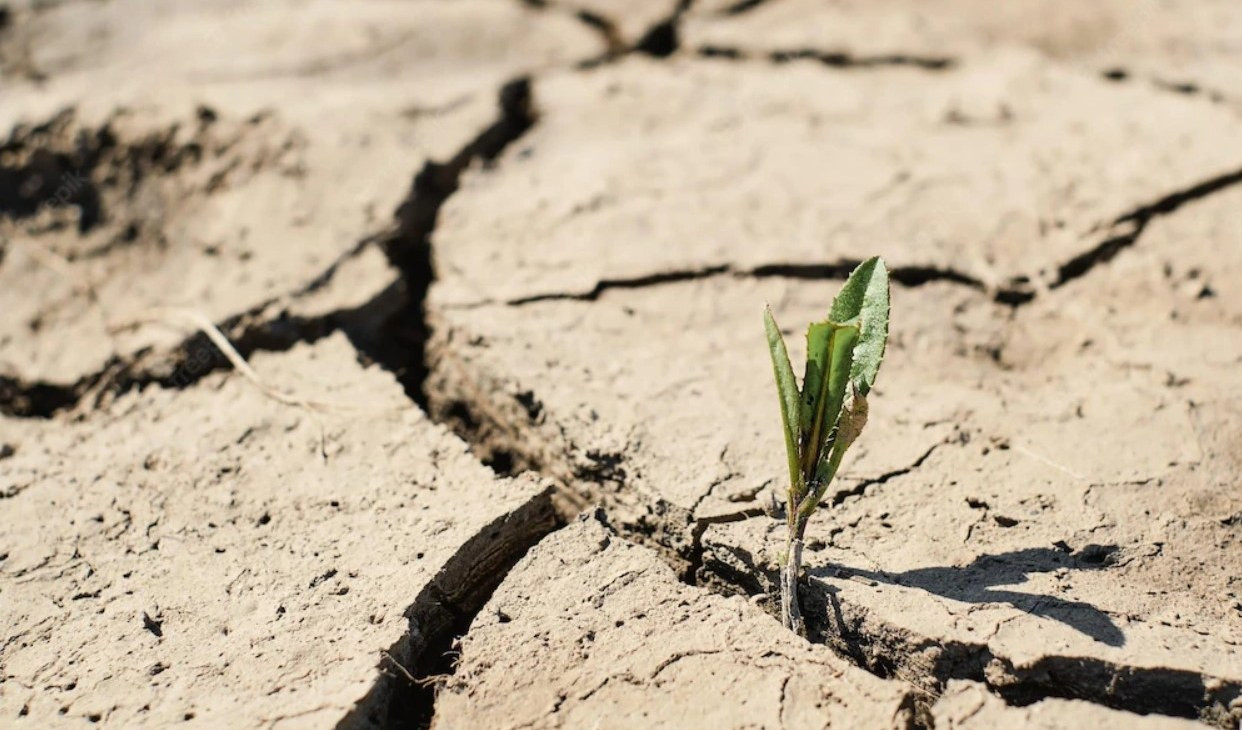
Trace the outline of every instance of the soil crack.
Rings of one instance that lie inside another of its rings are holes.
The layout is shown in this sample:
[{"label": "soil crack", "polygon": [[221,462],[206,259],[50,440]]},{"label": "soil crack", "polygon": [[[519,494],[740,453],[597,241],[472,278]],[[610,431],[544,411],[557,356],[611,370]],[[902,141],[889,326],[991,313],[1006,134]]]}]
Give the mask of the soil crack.
[{"label": "soil crack", "polygon": [[[845,280],[862,259],[844,259],[832,262],[797,264],[773,263],[742,270],[730,264],[717,264],[696,268],[668,271],[623,278],[600,279],[590,290],[583,292],[558,292],[538,294],[511,299],[504,302],[507,306],[519,306],[548,301],[597,301],[607,292],[613,290],[638,289],[682,282],[726,276],[738,278],[784,278],[818,280]],[[936,282],[948,282],[980,291],[986,291],[983,282],[963,272],[934,266],[915,265],[890,268],[890,278],[901,285],[913,288]],[[494,302],[484,301],[471,306],[485,306]]]},{"label": "soil crack", "polygon": [[734,16],[741,15],[756,9],[770,0],[738,0],[735,3],[721,10],[718,14],[726,16]]},{"label": "soil crack", "polygon": [[[936,72],[952,69],[958,62],[956,58],[949,56],[932,56],[898,53],[871,55],[857,55],[841,51],[825,51],[808,48],[755,52],[729,46],[706,45],[699,48],[697,52],[700,57],[736,61],[761,61],[776,64],[782,64],[800,60],[816,61],[831,68],[861,70],[880,68],[904,67]],[[733,7],[741,7],[745,10],[762,3],[749,3],[744,0]]]},{"label": "soil crack", "polygon": [[887,472],[875,477],[864,479],[851,487],[837,490],[830,499],[820,505],[835,507],[840,505],[848,498],[852,496],[863,496],[869,487],[883,484],[897,477],[908,474],[917,469],[941,446],[950,441],[942,441],[931,446],[908,466]]},{"label": "soil crack", "polygon": [[[141,351],[129,359],[112,358],[98,371],[84,375],[72,383],[55,383],[0,376],[0,415],[23,418],[50,418],[61,412],[84,406],[95,408],[134,389],[154,385],[164,388],[182,389],[193,385],[212,373],[232,366],[205,334],[197,331],[169,350],[157,352]],[[368,305],[337,310],[311,317],[291,315],[283,309],[273,317],[268,313],[283,302],[288,303],[325,285],[333,272],[329,270],[288,299],[272,299],[244,312],[229,317],[214,324],[244,359],[257,352],[285,352],[300,343],[313,343],[341,329],[350,332],[350,323],[366,320]]]},{"label": "soil crack", "polygon": [[[1056,267],[1056,276],[1046,285],[1050,289],[1056,289],[1088,274],[1097,267],[1106,264],[1123,251],[1136,244],[1149,224],[1158,218],[1172,214],[1187,204],[1213,195],[1242,182],[1242,168],[1207,179],[1171,193],[1119,216],[1109,226],[1114,229],[1121,228],[1120,232],[1108,237],[1090,249],[1074,256]],[[1029,302],[1037,295],[1029,286],[1029,280],[1023,277],[1014,277],[1003,291],[998,294],[998,301],[1016,306]]]},{"label": "soil crack", "polygon": [[[415,177],[411,192],[397,210],[393,226],[362,238],[310,281],[286,295],[275,297],[214,323],[244,359],[259,351],[285,351],[299,343],[311,343],[340,329],[345,331],[360,352],[395,373],[412,399],[425,409],[423,385],[427,373],[423,349],[429,332],[423,317],[423,300],[433,277],[429,239],[442,205],[456,189],[461,173],[474,161],[490,162],[511,142],[522,135],[535,123],[529,80],[523,77],[505,84],[500,92],[500,117],[446,163],[428,162]],[[227,360],[202,333],[193,334],[168,351],[141,351],[131,357],[110,359],[102,368],[65,384],[0,375],[0,415],[45,419],[88,403],[97,408],[104,400],[147,385],[182,389],[229,365]],[[391,263],[402,273],[402,281],[380,292],[367,304],[311,317],[289,316],[283,309],[273,317],[272,310],[318,292],[330,284],[341,267],[376,243],[383,245]]]},{"label": "soil crack", "polygon": [[497,119],[446,162],[427,162],[415,176],[409,194],[396,210],[396,225],[380,241],[391,263],[401,274],[401,290],[393,293],[399,301],[395,309],[380,326],[384,334],[361,347],[362,352],[396,375],[411,399],[428,412],[425,387],[428,371],[425,352],[431,329],[425,311],[426,295],[435,278],[431,236],[437,225],[441,208],[458,189],[461,175],[473,163],[490,164],[511,144],[531,129],[537,121],[530,78],[520,77],[503,84],[498,95],[500,111]]},{"label": "soil crack", "polygon": [[578,69],[587,70],[616,62],[628,55],[639,53],[655,58],[668,58],[680,49],[680,18],[690,9],[693,0],[679,0],[670,15],[652,24],[632,43],[628,42],[621,30],[621,24],[615,19],[593,10],[551,0],[518,0],[524,5],[540,10],[562,10],[600,36],[605,49],[601,54],[577,63]]},{"label": "soil crack", "polygon": [[596,301],[607,291],[617,289],[636,289],[694,280],[710,278],[731,272],[729,265],[717,265],[695,269],[663,272],[627,278],[605,279],[599,280],[590,291],[577,293],[553,293],[532,295],[509,300],[506,304],[510,306],[520,306],[540,302],[561,300]]},{"label": "soil crack", "polygon": [[[1129,712],[1193,718],[1223,727],[1232,727],[1231,709],[1242,695],[1242,684],[1180,669],[1122,664],[1095,657],[1048,654],[1022,667],[994,652],[986,641],[970,642],[931,639],[888,621],[863,606],[839,599],[835,588],[820,578],[803,582],[803,604],[811,640],[828,646],[841,656],[882,678],[897,677],[919,686],[934,700],[952,679],[978,681],[1011,706],[1025,706],[1050,697],[1078,699]],[[779,579],[776,567],[745,550],[728,546],[713,546],[728,553],[719,556],[711,549],[704,551],[701,584],[723,594],[771,595]],[[838,577],[848,577],[848,571],[837,571]]]},{"label": "soil crack", "polygon": [[[836,262],[801,264],[768,264],[753,268],[741,275],[759,278],[772,277],[818,280],[824,279],[845,280],[854,269],[861,263],[861,259],[844,259]],[[910,289],[936,282],[947,282],[984,292],[986,287],[982,281],[966,273],[949,268],[923,265],[892,266],[889,271],[890,279]]]},{"label": "soil crack", "polygon": [[410,624],[407,633],[386,651],[380,652],[380,677],[367,695],[336,725],[339,730],[382,727],[427,728],[433,719],[436,687],[454,672],[455,646],[510,571],[535,544],[564,525],[551,506],[551,486],[517,510],[497,518],[460,547],[404,613]]},{"label": "soil crack", "polygon": [[[550,301],[597,301],[610,290],[638,289],[723,276],[765,278],[770,277],[815,280],[844,280],[860,261],[856,259],[840,259],[836,261],[812,263],[770,263],[748,268],[739,268],[727,262],[625,277],[599,279],[589,290],[538,293],[506,300],[503,304],[514,307]],[[1136,243],[1148,225],[1156,219],[1173,213],[1187,204],[1217,193],[1242,182],[1242,168],[1173,192],[1118,216],[1108,226],[1116,232],[1089,249],[1057,265],[1055,277],[1045,285],[1048,290],[1056,289],[1086,275]],[[998,303],[1018,307],[1033,301],[1038,293],[1028,276],[1013,276],[1001,287],[992,286],[966,272],[949,267],[916,264],[890,268],[890,277],[896,283],[911,288],[937,282],[946,282],[987,294]],[[496,304],[495,300],[486,299],[455,307],[467,309]]]},{"label": "soil crack", "polygon": [[1175,80],[1170,77],[1134,74],[1125,67],[1114,67],[1102,71],[1100,75],[1103,79],[1115,83],[1122,83],[1137,79],[1146,81],[1152,87],[1161,91],[1191,97],[1201,97],[1214,104],[1236,105],[1237,100],[1227,93],[1217,88],[1211,88],[1192,79]]}]

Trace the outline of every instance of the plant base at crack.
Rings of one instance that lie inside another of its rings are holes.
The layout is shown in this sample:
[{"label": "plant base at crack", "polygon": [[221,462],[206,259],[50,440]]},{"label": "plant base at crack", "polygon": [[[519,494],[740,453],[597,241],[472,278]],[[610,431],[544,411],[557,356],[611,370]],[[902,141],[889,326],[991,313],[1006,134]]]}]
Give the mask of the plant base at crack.
[{"label": "plant base at crack", "polygon": [[783,625],[801,636],[806,636],[805,626],[801,613],[798,600],[798,582],[801,571],[803,542],[800,538],[794,537],[790,539],[781,571],[780,580],[781,604],[781,616]]}]

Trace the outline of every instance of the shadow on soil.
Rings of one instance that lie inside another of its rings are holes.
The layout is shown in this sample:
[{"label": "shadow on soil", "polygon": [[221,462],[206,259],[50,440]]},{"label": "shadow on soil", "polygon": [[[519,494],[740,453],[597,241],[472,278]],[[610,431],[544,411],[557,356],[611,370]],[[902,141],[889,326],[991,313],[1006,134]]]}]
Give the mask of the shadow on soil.
[{"label": "shadow on soil", "polygon": [[1073,554],[1051,548],[1031,548],[995,555],[981,555],[967,566],[922,568],[898,573],[891,573],[827,566],[808,571],[811,576],[822,577],[854,575],[879,582],[916,588],[957,601],[980,604],[1007,603],[1029,614],[1060,622],[1104,644],[1119,647],[1125,645],[1125,636],[1109,616],[1087,603],[1050,596],[995,588],[1024,583],[1030,574],[1051,572],[1063,569],[1078,570],[1096,570],[1106,568],[1115,562],[1116,546],[1090,545]]},{"label": "shadow on soil", "polygon": [[[909,586],[967,603],[1008,603],[1033,614],[1057,620],[1109,646],[1122,646],[1125,637],[1109,617],[1090,605],[1039,595],[997,590],[993,587],[1024,582],[1030,574],[1060,570],[1099,570],[1116,564],[1117,546],[1087,545],[1075,551],[1062,541],[1049,548],[1032,548],[978,558],[967,566],[926,568],[898,573],[858,570],[828,564],[809,569],[812,580],[803,583],[799,594],[811,642],[824,645],[880,678],[900,677],[937,696],[951,679],[980,681],[1009,705],[1025,706],[1050,697],[1078,699],[1130,712],[1192,718],[1224,728],[1236,726],[1233,709],[1242,697],[1242,685],[1188,670],[1159,666],[1132,665],[1075,653],[1059,654],[1054,650],[1028,663],[1015,664],[1010,658],[995,654],[987,641],[935,640],[875,615],[870,609],[841,598],[838,587],[828,580],[856,576],[888,584]],[[723,594],[773,595],[777,582],[777,566],[738,546],[710,545],[698,573],[699,583]]]}]

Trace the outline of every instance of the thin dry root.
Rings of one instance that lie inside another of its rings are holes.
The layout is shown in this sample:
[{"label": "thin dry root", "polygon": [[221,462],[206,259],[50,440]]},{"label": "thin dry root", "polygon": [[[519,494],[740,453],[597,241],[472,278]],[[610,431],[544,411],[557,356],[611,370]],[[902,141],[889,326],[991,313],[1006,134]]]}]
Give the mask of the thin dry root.
[{"label": "thin dry root", "polygon": [[137,326],[146,322],[158,322],[187,325],[199,330],[214,344],[236,370],[240,373],[268,398],[285,405],[305,410],[315,420],[320,432],[320,452],[322,458],[327,459],[326,432],[318,414],[326,412],[354,411],[359,407],[353,404],[335,403],[315,400],[280,391],[266,383],[229,341],[216,325],[202,313],[193,310],[170,308],[159,308],[141,320],[111,328],[112,332]]}]

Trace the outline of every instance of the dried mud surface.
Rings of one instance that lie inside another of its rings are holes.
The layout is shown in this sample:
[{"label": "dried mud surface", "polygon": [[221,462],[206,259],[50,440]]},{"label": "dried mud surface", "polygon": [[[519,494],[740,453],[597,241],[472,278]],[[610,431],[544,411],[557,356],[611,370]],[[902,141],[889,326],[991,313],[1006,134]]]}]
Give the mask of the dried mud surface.
[{"label": "dried mud surface", "polygon": [[[0,620],[0,726],[551,728],[555,727],[1236,728],[1242,725],[1242,121],[1242,13],[1230,0],[1091,2],[1051,14],[1041,3],[523,0],[315,2],[21,0],[0,4]],[[800,327],[819,317],[855,261],[881,253],[894,276],[892,336],[866,430],[809,529],[803,597],[810,639],[787,633],[773,616],[784,455],[758,313],[770,302],[800,359]]]},{"label": "dried mud surface", "polygon": [[[739,597],[725,598],[684,585],[654,552],[625,541],[597,519],[585,518],[539,544],[512,572],[477,617],[461,647],[462,659],[452,680],[438,698],[435,728],[522,726],[537,727],[683,727],[687,726],[818,727],[825,725],[882,727],[908,722],[912,706],[907,688],[866,673],[822,646],[808,644],[790,633],[772,633],[773,621]],[[692,698],[735,697],[746,702],[697,703]],[[666,700],[650,697],[654,687]]]}]

